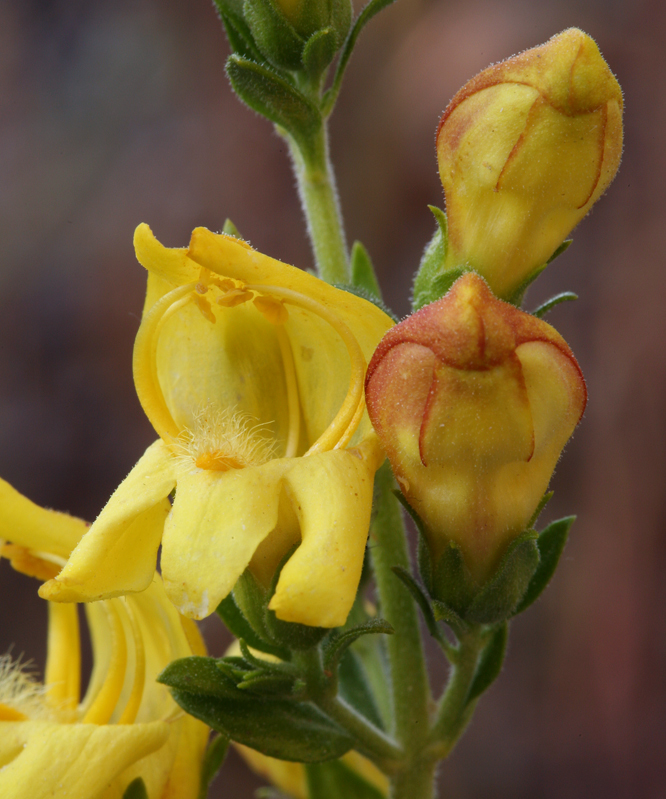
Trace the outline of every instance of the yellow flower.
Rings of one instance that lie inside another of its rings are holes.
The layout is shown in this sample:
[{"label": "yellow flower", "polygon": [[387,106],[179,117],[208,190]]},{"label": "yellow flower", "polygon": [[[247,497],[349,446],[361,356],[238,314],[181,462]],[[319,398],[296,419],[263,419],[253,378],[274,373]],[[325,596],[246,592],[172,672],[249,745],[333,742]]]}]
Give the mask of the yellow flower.
[{"label": "yellow flower", "polygon": [[497,296],[508,298],[546,261],[609,186],[619,166],[622,149],[622,91],[591,37],[577,29],[568,29],[542,45],[483,70],[454,96],[442,117],[436,137],[439,170],[446,197],[449,241],[445,269],[468,266],[483,275]]},{"label": "yellow flower", "polygon": [[[144,590],[152,578],[158,547],[162,543],[161,570],[167,594],[184,615],[201,619],[215,610],[247,566],[265,586],[286,554],[298,545],[283,569],[270,606],[282,620],[324,627],[343,625],[351,607],[359,581],[369,524],[374,474],[384,456],[365,412],[363,389],[366,362],[393,321],[373,304],[333,287],[304,272],[260,254],[236,238],[195,229],[188,250],[163,248],[144,224],[135,233],[136,256],[149,272],[147,298],[134,352],[134,380],[143,408],[160,437],[148,450],[108,502],[57,578],[43,586],[42,597],[60,601],[90,600]],[[171,510],[166,497],[177,487]]]},{"label": "yellow flower", "polygon": [[405,496],[423,521],[434,564],[452,540],[459,546],[474,578],[481,584],[488,578],[508,543],[523,532],[542,497],[561,452],[583,413],[587,397],[584,380],[573,354],[558,332],[545,322],[495,298],[482,278],[470,272],[459,279],[444,298],[427,306],[392,329],[381,342],[369,366],[366,387],[368,410]]},{"label": "yellow flower", "polygon": [[[127,785],[138,776],[144,780],[149,799],[197,799],[201,767],[209,728],[181,712],[166,689],[154,679],[172,659],[206,652],[193,621],[181,618],[166,596],[158,574],[145,593],[128,598],[85,605],[93,652],[93,670],[86,694],[80,702],[80,643],[77,605],[48,603],[49,616],[47,658],[43,686],[8,656],[0,657],[0,795],[5,799],[46,799],[57,795],[73,799],[120,799]],[[55,575],[88,526],[81,520],[36,506],[6,483],[0,480],[0,537],[13,542],[0,547],[0,554],[8,558],[17,570],[43,580]]]}]

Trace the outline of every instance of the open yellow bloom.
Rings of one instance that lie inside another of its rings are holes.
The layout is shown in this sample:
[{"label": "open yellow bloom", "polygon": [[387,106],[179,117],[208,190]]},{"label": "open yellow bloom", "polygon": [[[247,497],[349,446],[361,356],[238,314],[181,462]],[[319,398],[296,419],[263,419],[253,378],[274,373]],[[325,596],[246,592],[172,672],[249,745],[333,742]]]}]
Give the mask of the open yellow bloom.
[{"label": "open yellow bloom", "polygon": [[[93,651],[93,671],[84,698],[80,702],[81,654],[77,605],[48,603],[49,619],[47,662],[43,687],[7,656],[0,657],[0,795],[5,799],[46,799],[57,795],[73,799],[120,799],[130,781],[142,777],[150,799],[197,799],[201,767],[209,728],[179,710],[168,690],[154,679],[172,659],[206,652],[194,623],[180,617],[166,596],[158,574],[150,585],[142,595],[85,605]],[[0,550],[17,570],[44,580],[54,575],[88,526],[81,520],[38,507],[0,480],[0,538],[12,541]]]},{"label": "open yellow bloom", "polygon": [[[358,586],[369,525],[374,474],[384,456],[365,412],[363,390],[366,362],[393,321],[372,303],[333,287],[304,272],[256,252],[243,241],[203,229],[194,230],[189,249],[166,249],[144,224],[135,233],[136,256],[149,272],[147,298],[134,352],[134,378],[139,398],[160,439],[151,446],[109,501],[56,579],[43,587],[42,597],[60,601],[90,600],[144,590],[152,577],[161,540],[161,570],[168,596],[184,615],[201,619],[215,610],[247,566],[267,586],[283,556],[298,545],[283,569],[270,606],[282,620],[324,627],[338,626],[345,622]],[[176,494],[171,510],[166,499],[175,486]]]}]

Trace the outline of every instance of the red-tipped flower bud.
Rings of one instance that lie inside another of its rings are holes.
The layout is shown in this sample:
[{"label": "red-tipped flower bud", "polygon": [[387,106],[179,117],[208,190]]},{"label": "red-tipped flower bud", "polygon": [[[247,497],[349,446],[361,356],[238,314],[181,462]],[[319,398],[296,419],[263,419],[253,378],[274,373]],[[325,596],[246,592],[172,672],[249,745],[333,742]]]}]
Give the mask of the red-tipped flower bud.
[{"label": "red-tipped flower bud", "polygon": [[436,139],[439,170],[446,197],[449,243],[444,269],[469,266],[483,275],[497,295],[507,299],[544,264],[610,184],[619,166],[622,148],[622,91],[591,37],[577,29],[568,29],[542,45],[486,69],[467,83],[453,98],[440,121]]},{"label": "red-tipped flower bud", "polygon": [[369,415],[385,449],[403,493],[423,522],[433,562],[437,561],[450,542],[457,544],[474,579],[480,584],[489,577],[509,542],[524,531],[546,489],[561,452],[583,413],[587,394],[581,371],[568,345],[550,325],[495,298],[482,278],[472,272],[461,277],[443,299],[432,303],[391,329],[380,343],[370,363],[366,380],[366,398]]}]

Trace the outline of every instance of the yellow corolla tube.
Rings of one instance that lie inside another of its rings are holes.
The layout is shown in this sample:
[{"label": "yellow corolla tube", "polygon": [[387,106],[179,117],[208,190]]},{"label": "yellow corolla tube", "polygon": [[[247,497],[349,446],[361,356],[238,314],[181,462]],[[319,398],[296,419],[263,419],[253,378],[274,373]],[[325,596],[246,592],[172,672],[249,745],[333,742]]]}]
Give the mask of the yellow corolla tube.
[{"label": "yellow corolla tube", "polygon": [[[140,402],[159,436],[111,498],[60,574],[42,588],[42,597],[58,601],[78,601],[111,597],[143,590],[151,581],[160,542],[162,575],[167,594],[182,614],[199,619],[213,612],[247,567],[267,586],[285,555],[297,546],[284,567],[270,606],[281,620],[331,628],[345,623],[359,582],[370,519],[374,473],[384,457],[365,410],[363,390],[367,361],[393,321],[374,304],[264,255],[234,237],[196,229],[188,249],[165,249],[144,224],[135,233],[136,257],[149,272],[146,303],[134,350],[134,378]],[[172,507],[166,499],[176,489]]]},{"label": "yellow corolla tube", "polygon": [[[77,605],[48,603],[49,616],[46,665],[43,685],[7,655],[0,657],[0,795],[5,799],[42,799],[64,795],[69,799],[120,799],[129,783],[141,776],[150,799],[196,799],[199,793],[201,767],[209,730],[204,724],[180,712],[166,688],[155,681],[158,674],[174,659],[206,652],[192,621],[181,618],[167,597],[158,574],[141,595],[87,604],[85,608],[93,651],[93,670],[85,694],[81,699],[81,648]],[[0,538],[9,541],[0,551],[18,571],[45,580],[58,573],[70,548],[76,544],[87,527],[81,520],[36,506],[0,480]]]}]

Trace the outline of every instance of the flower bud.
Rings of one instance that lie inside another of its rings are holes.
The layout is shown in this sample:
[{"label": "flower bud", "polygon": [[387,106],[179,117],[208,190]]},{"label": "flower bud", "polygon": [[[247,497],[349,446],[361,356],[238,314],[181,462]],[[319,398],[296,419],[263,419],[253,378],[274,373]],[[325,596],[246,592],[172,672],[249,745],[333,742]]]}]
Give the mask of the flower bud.
[{"label": "flower bud", "polygon": [[425,307],[390,330],[381,341],[369,365],[366,380],[366,398],[369,415],[384,447],[403,493],[423,523],[432,562],[437,563],[451,541],[457,545],[474,580],[480,585],[490,577],[510,542],[525,530],[547,487],[559,455],[581,417],[586,403],[586,386],[576,359],[562,337],[547,323],[495,298],[482,278],[470,271],[458,280],[444,298]]},{"label": "flower bud", "polygon": [[508,300],[544,266],[564,239],[608,187],[619,166],[622,148],[622,91],[591,37],[572,27],[542,45],[490,67],[469,81],[452,99],[440,121],[436,139],[439,169],[446,199],[449,241],[444,270],[467,266],[482,274],[497,295]]}]

